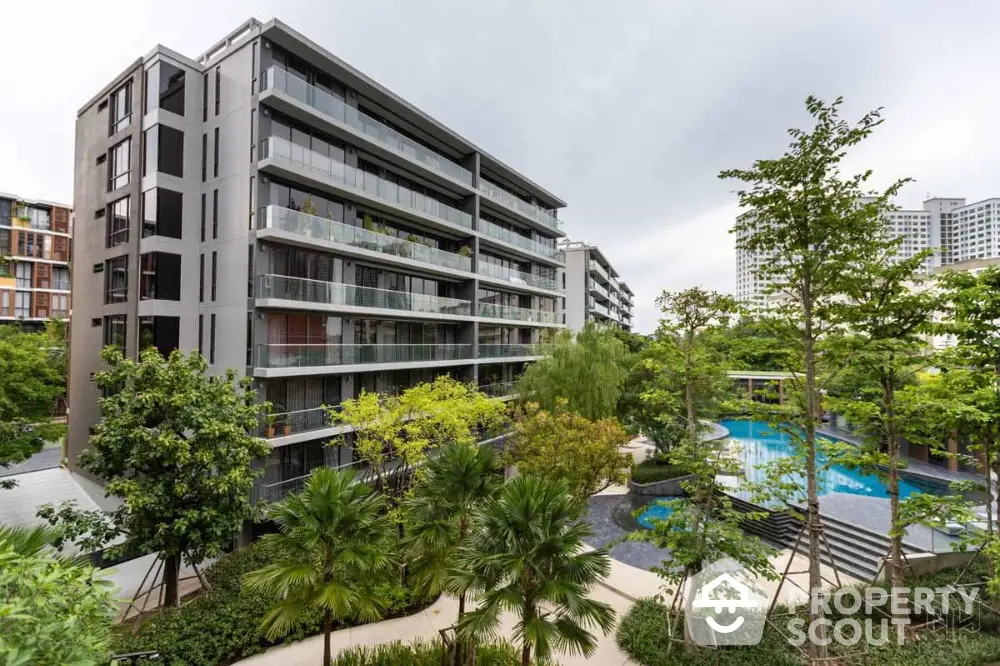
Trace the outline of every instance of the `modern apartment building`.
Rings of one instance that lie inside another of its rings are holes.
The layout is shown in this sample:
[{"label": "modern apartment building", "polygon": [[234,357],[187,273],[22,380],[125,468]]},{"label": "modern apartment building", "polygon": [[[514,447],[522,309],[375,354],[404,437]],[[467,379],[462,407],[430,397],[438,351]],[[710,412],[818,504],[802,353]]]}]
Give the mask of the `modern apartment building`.
[{"label": "modern apartment building", "polygon": [[0,324],[16,322],[25,327],[40,328],[51,318],[68,319],[71,311],[70,284],[70,264],[72,244],[73,215],[71,208],[63,204],[25,199],[15,195],[0,193]]},{"label": "modern apartment building", "polygon": [[[889,232],[903,239],[900,249],[900,258],[910,258],[928,249],[934,251],[924,265],[924,272],[929,273],[936,269],[974,260],[1000,258],[1000,199],[993,198],[969,204],[962,198],[928,198],[920,210],[898,210],[888,213]],[[737,250],[736,262],[737,276],[737,297],[744,302],[760,306],[765,306],[764,284],[756,275],[759,266],[769,258],[762,253],[749,253]]]},{"label": "modern apartment building", "polygon": [[260,431],[273,444],[262,487],[263,497],[277,498],[316,466],[350,463],[352,448],[323,446],[337,432],[321,408],[369,391],[399,391],[443,372],[502,396],[535,355],[544,330],[561,327],[558,238],[564,235],[557,211],[565,202],[281,22],[249,21],[194,59],[160,46],[133,62],[78,112],[74,203],[88,228],[77,248],[69,446],[71,460],[86,446],[89,428],[99,419],[98,392],[88,378],[100,367],[99,352],[106,343],[120,345],[130,356],[150,343],[162,351],[200,349],[215,372],[234,367],[254,378],[260,399],[274,403],[278,416]]},{"label": "modern apartment building", "polygon": [[565,258],[564,286],[565,290],[565,324],[574,331],[581,330],[588,321],[617,325],[631,331],[634,296],[627,284],[619,278],[619,274],[596,246],[566,240],[559,244]]}]

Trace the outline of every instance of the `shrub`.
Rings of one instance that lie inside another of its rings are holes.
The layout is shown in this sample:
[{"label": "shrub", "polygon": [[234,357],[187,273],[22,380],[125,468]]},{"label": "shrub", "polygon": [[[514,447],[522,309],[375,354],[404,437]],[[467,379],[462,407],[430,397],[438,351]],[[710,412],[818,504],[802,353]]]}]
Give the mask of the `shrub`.
[{"label": "shrub", "polygon": [[672,464],[655,460],[648,460],[632,467],[631,477],[633,482],[642,484],[671,479],[686,475],[688,473],[682,468]]},{"label": "shrub", "polygon": [[[404,644],[397,642],[368,647],[354,647],[344,651],[333,659],[332,666],[439,666],[442,662],[442,647],[440,642],[427,643],[418,641],[411,644]],[[476,666],[520,666],[519,650],[504,641],[496,644],[481,645],[476,648]]]},{"label": "shrub", "polygon": [[[224,556],[203,573],[212,588],[179,608],[163,610],[118,628],[113,647],[115,653],[155,650],[161,653],[164,664],[179,666],[217,666],[229,664],[262,651],[271,645],[295,641],[321,632],[320,618],[303,618],[277,641],[267,641],[261,629],[261,620],[276,600],[265,595],[248,592],[242,586],[242,575],[269,563],[269,555],[265,547],[258,543],[249,547]],[[416,595],[400,584],[385,584],[379,588],[386,608],[385,618],[410,614],[429,601]]]}]

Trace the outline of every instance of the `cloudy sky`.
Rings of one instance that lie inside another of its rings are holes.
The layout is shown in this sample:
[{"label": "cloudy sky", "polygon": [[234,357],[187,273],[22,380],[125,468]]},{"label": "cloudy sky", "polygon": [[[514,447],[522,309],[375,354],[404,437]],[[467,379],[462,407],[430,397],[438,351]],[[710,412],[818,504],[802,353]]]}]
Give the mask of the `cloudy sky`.
[{"label": "cloudy sky", "polygon": [[873,167],[881,183],[906,174],[917,179],[898,203],[916,208],[927,194],[980,199],[1000,194],[1000,88],[997,84],[999,2],[946,3],[915,0],[814,3],[797,0],[630,0],[621,3],[602,0],[173,0],[169,2],[34,0],[4,7],[4,51],[11,56],[0,75],[6,99],[0,107],[0,190],[28,197],[71,202],[75,111],[124,67],[159,43],[194,57],[251,15],[261,20],[279,18],[570,202],[563,214],[572,239],[598,244],[637,294],[637,330],[652,331],[658,316],[652,301],[660,290],[699,285],[731,292],[735,283],[734,252],[728,230],[736,213],[733,186],[716,179],[720,169],[749,165],[753,159],[780,154],[787,142],[786,128],[806,124],[802,102],[809,93],[829,99],[843,94],[850,117],[884,105],[887,122],[852,160],[859,167]]}]

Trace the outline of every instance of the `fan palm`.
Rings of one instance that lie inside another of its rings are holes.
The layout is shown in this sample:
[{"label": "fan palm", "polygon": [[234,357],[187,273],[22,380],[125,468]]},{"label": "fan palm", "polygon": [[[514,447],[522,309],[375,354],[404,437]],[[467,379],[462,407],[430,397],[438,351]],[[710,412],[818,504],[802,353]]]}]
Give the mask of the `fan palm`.
[{"label": "fan palm", "polygon": [[583,504],[571,498],[566,481],[525,474],[506,483],[497,498],[488,501],[475,515],[467,545],[460,546],[455,566],[448,578],[448,587],[455,593],[473,593],[479,607],[466,613],[459,622],[459,636],[467,639],[496,637],[503,611],[512,611],[518,618],[513,637],[522,645],[521,664],[530,664],[532,648],[537,660],[549,658],[555,651],[590,656],[595,651],[596,639],[589,629],[597,627],[606,635],[614,627],[615,613],[609,605],[589,598],[588,593],[610,571],[610,557],[605,549],[584,552],[583,538],[591,534],[590,524],[581,519]]},{"label": "fan palm", "polygon": [[284,634],[305,612],[322,612],[324,632],[324,665],[329,666],[331,659],[330,635],[334,621],[355,618],[373,620],[381,617],[382,605],[374,588],[386,578],[392,566],[391,552],[394,541],[394,527],[386,513],[384,499],[365,485],[355,482],[353,472],[319,468],[312,473],[301,493],[293,494],[269,509],[268,517],[277,524],[280,532],[262,537],[275,559],[272,563],[245,576],[245,584],[250,590],[279,597],[278,601],[264,617],[263,626],[269,638],[273,639]]},{"label": "fan palm", "polygon": [[60,535],[59,531],[43,525],[27,526],[14,526],[0,525],[0,543],[4,543],[17,555],[27,557],[35,555],[57,542]]},{"label": "fan palm", "polygon": [[[475,509],[497,492],[502,484],[495,454],[489,445],[476,446],[454,443],[445,446],[438,454],[427,462],[423,475],[406,506],[409,525],[405,546],[409,558],[414,583],[431,595],[438,594],[444,589],[447,572],[453,567],[459,546],[466,541]],[[466,595],[462,592],[459,596],[458,618],[464,614]]]}]

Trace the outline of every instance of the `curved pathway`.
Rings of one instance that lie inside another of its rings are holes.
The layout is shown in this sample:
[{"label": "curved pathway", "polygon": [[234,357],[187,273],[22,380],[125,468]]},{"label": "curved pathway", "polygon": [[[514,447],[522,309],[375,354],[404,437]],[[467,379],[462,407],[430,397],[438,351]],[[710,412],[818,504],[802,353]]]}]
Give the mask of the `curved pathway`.
[{"label": "curved pathway", "polygon": [[[457,615],[457,599],[443,597],[426,609],[413,615],[349,628],[333,632],[331,639],[332,652],[335,656],[350,646],[370,646],[397,641],[405,643],[421,640],[428,642],[439,640],[439,630],[451,626]],[[637,598],[654,594],[661,584],[658,576],[613,560],[611,574],[592,593],[592,597],[610,604],[620,619]],[[272,648],[265,652],[238,662],[238,666],[315,666],[322,663],[323,636],[313,636],[298,642]],[[597,651],[588,659],[580,656],[558,655],[555,661],[563,666],[638,666],[616,645],[614,631],[606,636],[598,635]],[[516,619],[508,613],[504,613],[499,635],[511,636]]]}]

